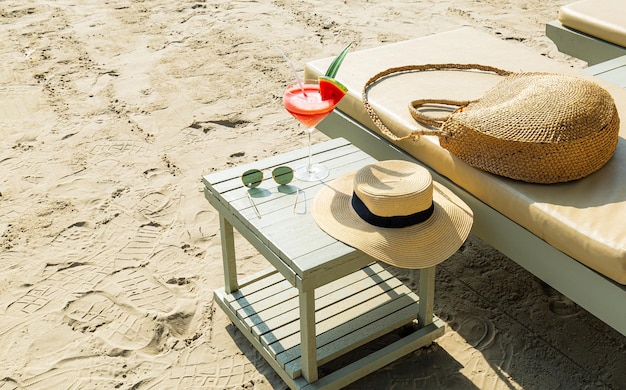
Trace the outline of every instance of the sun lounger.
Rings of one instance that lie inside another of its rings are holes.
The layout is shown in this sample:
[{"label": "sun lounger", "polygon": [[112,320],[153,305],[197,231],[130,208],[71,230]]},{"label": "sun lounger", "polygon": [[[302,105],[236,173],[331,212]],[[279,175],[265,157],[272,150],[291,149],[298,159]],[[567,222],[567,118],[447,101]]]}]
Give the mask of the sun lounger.
[{"label": "sun lounger", "polygon": [[[437,137],[426,136],[417,142],[409,141],[389,142],[381,135],[364,110],[360,95],[363,85],[373,75],[388,68],[405,65],[436,63],[478,63],[515,71],[545,71],[572,74],[588,78],[592,76],[546,58],[528,49],[468,28],[350,53],[336,77],[349,88],[349,92],[332,115],[317,128],[331,137],[343,137],[378,159],[400,158],[417,160],[432,170],[434,178],[450,188],[473,208],[475,216],[473,233],[624,335],[626,331],[626,144],[626,90],[601,80],[596,80],[613,95],[622,119],[619,142],[616,153],[605,167],[584,179],[564,184],[540,185],[520,182],[489,174],[471,167],[455,158],[440,146]],[[368,95],[370,102],[384,122],[398,135],[407,134],[418,126],[411,117],[407,108],[410,101],[420,98],[445,98],[464,100],[479,98],[500,77],[477,72],[438,71],[404,74],[386,79],[372,88]],[[324,73],[331,58],[309,62],[306,67],[306,76],[316,76]]]},{"label": "sun lounger", "polygon": [[546,26],[546,34],[556,45],[560,52],[582,59],[592,65],[618,57],[626,55],[626,3],[622,0],[584,0],[565,5],[559,8],[558,19],[550,22]]}]

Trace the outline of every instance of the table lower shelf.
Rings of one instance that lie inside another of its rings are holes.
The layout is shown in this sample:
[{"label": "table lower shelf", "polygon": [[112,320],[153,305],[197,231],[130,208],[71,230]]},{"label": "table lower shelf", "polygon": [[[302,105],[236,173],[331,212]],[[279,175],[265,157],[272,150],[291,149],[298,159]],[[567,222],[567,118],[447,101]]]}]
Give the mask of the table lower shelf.
[{"label": "table lower shelf", "polygon": [[[409,288],[378,264],[374,263],[347,276],[315,289],[315,308],[317,363],[318,367],[370,341],[416,320],[420,300]],[[302,388],[310,385],[301,377],[300,318],[298,290],[272,269],[268,269],[248,282],[241,284],[240,289],[228,294],[222,288],[215,291],[215,299],[232,321],[247,337],[292,388]],[[386,358],[381,355],[368,364],[358,361],[351,364],[350,376],[355,377],[347,383],[345,373],[334,379],[330,375],[319,379],[316,384],[332,383],[340,379],[344,385],[372,371],[372,367],[381,367],[403,355],[430,343],[437,337],[443,334],[443,323],[435,317],[435,322],[429,326],[412,333],[421,333],[410,340],[404,338],[394,343],[395,347],[386,352]]]}]

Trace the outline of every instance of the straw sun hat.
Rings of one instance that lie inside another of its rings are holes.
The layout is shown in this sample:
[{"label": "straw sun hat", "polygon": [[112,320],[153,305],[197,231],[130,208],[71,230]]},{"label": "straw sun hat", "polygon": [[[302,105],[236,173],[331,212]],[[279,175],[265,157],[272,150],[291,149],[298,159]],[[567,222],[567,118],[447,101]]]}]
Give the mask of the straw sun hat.
[{"label": "straw sun hat", "polygon": [[445,187],[432,181],[431,174],[424,168],[408,161],[390,160],[366,166],[358,171],[339,178],[324,186],[314,199],[312,214],[318,225],[331,236],[379,260],[394,266],[413,269],[433,266],[445,260],[458,250],[469,234],[473,220],[473,213],[466,204]]}]

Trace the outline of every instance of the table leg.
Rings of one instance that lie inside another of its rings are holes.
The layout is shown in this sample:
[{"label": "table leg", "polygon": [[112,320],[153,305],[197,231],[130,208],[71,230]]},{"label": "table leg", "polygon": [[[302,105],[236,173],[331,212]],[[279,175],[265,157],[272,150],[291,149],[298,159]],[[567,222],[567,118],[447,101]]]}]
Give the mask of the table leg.
[{"label": "table leg", "polygon": [[419,297],[418,320],[418,324],[419,328],[429,325],[433,320],[434,291],[435,283],[435,266],[432,267],[421,269],[420,274],[418,293]]},{"label": "table leg", "polygon": [[221,214],[220,217],[221,244],[222,248],[223,264],[225,283],[224,289],[227,294],[229,294],[238,289],[234,240],[234,234],[233,227]]},{"label": "table leg", "polygon": [[314,297],[315,289],[308,291],[300,291],[299,296],[300,322],[301,349],[302,365],[302,372],[303,376],[308,383],[316,382],[318,378],[316,343],[315,316],[315,299]]}]

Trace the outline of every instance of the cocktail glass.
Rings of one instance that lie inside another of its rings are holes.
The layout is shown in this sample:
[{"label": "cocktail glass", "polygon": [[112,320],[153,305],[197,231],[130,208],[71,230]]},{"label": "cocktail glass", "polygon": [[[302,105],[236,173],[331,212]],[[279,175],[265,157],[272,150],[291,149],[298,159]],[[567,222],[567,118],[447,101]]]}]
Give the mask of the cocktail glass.
[{"label": "cocktail glass", "polygon": [[306,165],[296,167],[294,171],[294,175],[297,179],[305,181],[317,181],[326,178],[329,174],[329,169],[321,164],[312,162],[311,143],[311,134],[317,125],[332,112],[338,102],[334,100],[323,100],[320,93],[319,80],[309,79],[289,83],[283,96],[283,102],[285,109],[303,125],[304,125],[308,134],[309,152],[308,161]]}]

